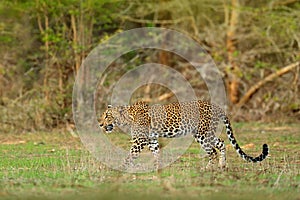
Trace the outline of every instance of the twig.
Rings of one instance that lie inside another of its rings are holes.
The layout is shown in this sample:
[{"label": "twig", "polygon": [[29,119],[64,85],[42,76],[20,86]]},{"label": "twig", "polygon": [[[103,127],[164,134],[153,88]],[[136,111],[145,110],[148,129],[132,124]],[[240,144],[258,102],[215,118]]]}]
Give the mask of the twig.
[{"label": "twig", "polygon": [[285,1],[279,1],[275,2],[272,6],[274,7],[279,6],[287,6],[287,5],[295,3],[299,1],[300,0],[287,0]]},{"label": "twig", "polygon": [[183,21],[187,21],[189,20],[193,21],[192,17],[191,16],[183,17],[178,19],[170,20],[155,20],[139,19],[133,18],[129,16],[122,16],[122,19],[130,21],[137,23],[146,24],[150,23],[163,25],[170,24],[175,24],[179,23]]},{"label": "twig", "polygon": [[24,98],[38,91],[35,89],[31,89],[33,90],[29,90],[27,91],[23,94],[18,97],[12,101],[11,102],[10,104],[13,105],[17,103]]},{"label": "twig", "polygon": [[279,185],[279,182],[282,175],[283,175],[284,169],[283,169],[277,178],[273,186],[276,187]]}]

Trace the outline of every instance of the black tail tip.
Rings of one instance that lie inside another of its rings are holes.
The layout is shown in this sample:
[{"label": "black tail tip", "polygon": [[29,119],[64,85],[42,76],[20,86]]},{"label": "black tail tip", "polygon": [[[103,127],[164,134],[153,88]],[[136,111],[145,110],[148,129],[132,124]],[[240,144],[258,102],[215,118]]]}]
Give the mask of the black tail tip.
[{"label": "black tail tip", "polygon": [[268,155],[269,151],[269,148],[267,144],[263,144],[263,153],[264,155]]}]

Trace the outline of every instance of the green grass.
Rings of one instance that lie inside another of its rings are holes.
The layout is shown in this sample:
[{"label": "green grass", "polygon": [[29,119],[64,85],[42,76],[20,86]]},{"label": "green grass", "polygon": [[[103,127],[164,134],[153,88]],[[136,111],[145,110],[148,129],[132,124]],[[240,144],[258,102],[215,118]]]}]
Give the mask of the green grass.
[{"label": "green grass", "polygon": [[[295,124],[289,125],[238,123],[233,128],[238,141],[244,148],[254,143],[244,151],[252,155],[260,154],[262,143],[268,143],[271,149],[270,158],[259,164],[245,163],[235,152],[232,148],[228,148],[227,155],[228,169],[224,171],[203,169],[207,162],[207,158],[202,158],[203,154],[197,143],[193,143],[183,156],[174,163],[160,172],[132,174],[124,173],[110,169],[93,158],[90,153],[85,150],[79,139],[74,138],[67,133],[52,132],[48,133],[31,133],[20,135],[0,135],[0,199],[55,199],[59,198],[72,199],[80,199],[84,198],[95,199],[154,199],[240,199],[300,199],[300,149],[299,145],[300,137],[300,126]],[[108,138],[115,143],[128,148],[128,135],[111,134]],[[168,139],[162,142],[167,143]],[[224,139],[228,145],[228,140]]]}]

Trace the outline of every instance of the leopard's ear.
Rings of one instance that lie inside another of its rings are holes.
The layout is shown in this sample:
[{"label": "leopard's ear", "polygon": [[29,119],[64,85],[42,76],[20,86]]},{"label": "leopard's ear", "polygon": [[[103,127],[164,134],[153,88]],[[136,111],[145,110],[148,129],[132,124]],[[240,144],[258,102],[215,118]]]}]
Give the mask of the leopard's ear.
[{"label": "leopard's ear", "polygon": [[137,106],[147,106],[148,105],[145,101],[141,100],[137,101],[132,105]]},{"label": "leopard's ear", "polygon": [[108,105],[107,107],[108,109],[112,108],[112,105]]}]

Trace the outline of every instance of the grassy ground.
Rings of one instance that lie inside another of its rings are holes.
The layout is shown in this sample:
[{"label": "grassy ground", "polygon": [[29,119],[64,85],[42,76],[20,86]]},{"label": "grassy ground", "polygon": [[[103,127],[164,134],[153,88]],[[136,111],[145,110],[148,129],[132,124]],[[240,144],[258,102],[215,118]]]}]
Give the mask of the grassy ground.
[{"label": "grassy ground", "polygon": [[[268,143],[271,150],[270,157],[265,161],[259,164],[245,163],[229,146],[227,153],[228,169],[224,171],[217,170],[213,171],[204,170],[203,166],[207,163],[207,159],[202,157],[203,153],[199,148],[198,144],[194,143],[180,159],[159,173],[128,174],[109,169],[94,159],[81,144],[79,139],[74,138],[67,133],[56,132],[46,133],[30,133],[22,135],[0,135],[0,199],[30,199],[34,198],[45,199],[54,199],[58,198],[73,199],[87,198],[92,199],[126,199],[130,198],[157,199],[163,198],[176,199],[286,199],[300,199],[300,148],[299,144],[300,138],[300,125],[257,124],[251,123],[247,124],[234,124],[234,131],[238,141],[248,154],[255,155],[260,154],[262,143]],[[124,135],[113,134],[109,137],[117,143],[125,143],[128,138]]]}]

